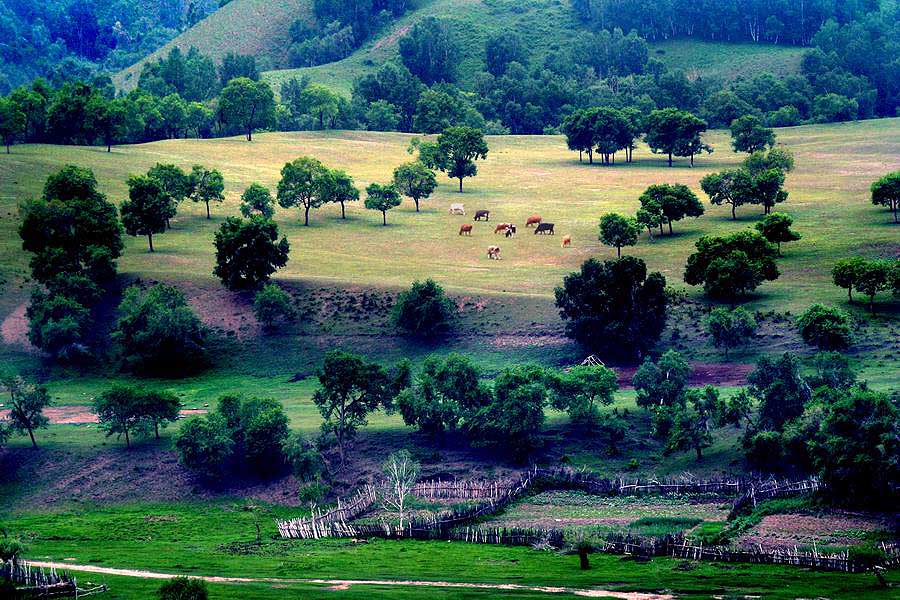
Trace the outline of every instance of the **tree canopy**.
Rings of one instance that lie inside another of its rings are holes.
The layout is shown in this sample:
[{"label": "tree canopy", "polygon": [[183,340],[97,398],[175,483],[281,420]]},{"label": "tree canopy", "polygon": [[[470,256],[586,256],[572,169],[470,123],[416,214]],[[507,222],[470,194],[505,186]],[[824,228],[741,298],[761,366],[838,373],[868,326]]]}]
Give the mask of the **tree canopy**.
[{"label": "tree canopy", "polygon": [[255,289],[267,282],[273,273],[287,264],[290,246],[285,236],[278,240],[278,228],[274,221],[257,215],[246,220],[236,217],[228,217],[216,233],[214,242],[216,262],[213,272],[228,289]]}]

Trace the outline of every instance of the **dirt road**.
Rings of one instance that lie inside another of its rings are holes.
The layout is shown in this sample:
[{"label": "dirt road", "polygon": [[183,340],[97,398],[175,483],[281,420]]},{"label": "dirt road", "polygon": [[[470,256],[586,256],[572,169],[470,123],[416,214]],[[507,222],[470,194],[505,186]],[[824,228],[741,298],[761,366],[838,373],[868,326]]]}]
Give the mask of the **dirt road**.
[{"label": "dirt road", "polygon": [[[367,585],[409,587],[425,587],[463,589],[482,589],[504,591],[522,591],[555,594],[567,594],[592,598],[615,598],[621,600],[672,600],[675,596],[658,593],[622,592],[606,590],[548,586],[529,586],[517,584],[502,584],[432,581],[394,580],[357,580],[302,578],[262,578],[199,576],[190,576],[212,583],[322,584],[327,585],[336,590],[346,590],[352,586]],[[93,565],[81,565],[62,562],[28,561],[30,565],[38,567],[72,571],[149,579],[169,579],[176,574],[139,570],[104,567]]]}]

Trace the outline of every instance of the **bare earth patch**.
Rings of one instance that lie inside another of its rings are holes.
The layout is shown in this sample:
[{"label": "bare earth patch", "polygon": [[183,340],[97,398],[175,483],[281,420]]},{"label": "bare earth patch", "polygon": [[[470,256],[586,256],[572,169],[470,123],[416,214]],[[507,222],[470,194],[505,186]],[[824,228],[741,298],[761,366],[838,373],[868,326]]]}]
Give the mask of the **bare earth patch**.
[{"label": "bare earth patch", "polygon": [[5,344],[18,346],[30,353],[39,353],[38,349],[33,346],[28,339],[28,320],[26,316],[27,303],[22,303],[4,319],[0,327],[0,337]]},{"label": "bare earth patch", "polygon": [[[700,386],[709,385],[729,387],[735,387],[745,385],[747,376],[755,367],[751,364],[735,363],[714,363],[692,362],[691,366],[693,370],[688,381],[689,386]],[[615,368],[618,376],[620,386],[627,389],[631,388],[631,382],[638,367]]]},{"label": "bare earth patch", "polygon": [[202,287],[182,283],[178,285],[186,296],[189,303],[203,323],[208,326],[226,331],[234,332],[238,338],[250,337],[259,334],[260,326],[254,315],[250,305],[251,299],[239,293],[228,291],[222,288]]},{"label": "bare earth patch", "polygon": [[811,546],[814,542],[817,546],[849,546],[861,543],[865,533],[885,529],[889,526],[885,519],[872,515],[861,515],[849,513],[837,513],[828,515],[819,516],[796,514],[767,515],[750,533],[739,538],[738,544],[742,546],[755,547],[761,545],[765,547]]},{"label": "bare earth patch", "polygon": [[[49,419],[51,424],[89,424],[99,422],[96,415],[88,406],[59,406],[57,407],[48,407],[43,412]],[[204,409],[187,409],[179,412],[182,417],[198,414],[204,414],[208,411]],[[5,419],[10,411],[0,410],[0,420]]]}]

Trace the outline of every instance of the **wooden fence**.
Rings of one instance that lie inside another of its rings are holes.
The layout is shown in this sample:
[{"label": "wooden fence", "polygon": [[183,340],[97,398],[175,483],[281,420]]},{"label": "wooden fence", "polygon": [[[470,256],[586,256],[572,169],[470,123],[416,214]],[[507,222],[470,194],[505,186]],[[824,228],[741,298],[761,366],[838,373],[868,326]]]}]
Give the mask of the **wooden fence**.
[{"label": "wooden fence", "polygon": [[279,532],[283,538],[318,539],[325,537],[355,537],[347,532],[347,523],[369,512],[376,502],[377,496],[375,486],[367,485],[362,488],[349,500],[343,503],[338,498],[336,507],[324,512],[314,508],[310,517],[297,518],[285,521],[277,521]]},{"label": "wooden fence", "polygon": [[14,600],[38,598],[56,598],[75,597],[78,591],[76,579],[65,572],[58,572],[54,569],[47,570],[30,566],[25,560],[12,560],[0,564],[0,580],[5,579],[10,580],[17,586],[13,596]]}]

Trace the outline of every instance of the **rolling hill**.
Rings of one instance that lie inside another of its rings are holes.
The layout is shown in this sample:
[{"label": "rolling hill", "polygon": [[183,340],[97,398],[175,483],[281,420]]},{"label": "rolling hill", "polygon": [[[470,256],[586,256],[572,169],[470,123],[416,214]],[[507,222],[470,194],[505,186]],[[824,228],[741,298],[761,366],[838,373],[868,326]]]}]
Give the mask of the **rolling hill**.
[{"label": "rolling hill", "polygon": [[[524,39],[532,55],[532,64],[540,64],[549,52],[566,47],[581,28],[567,0],[423,0],[418,7],[373,36],[360,48],[343,60],[313,67],[289,68],[287,53],[290,24],[297,18],[313,19],[309,0],[234,0],[140,62],[117,74],[114,81],[119,88],[130,89],[135,85],[142,66],[147,60],[157,58],[176,46],[184,50],[194,46],[217,60],[229,52],[255,55],[265,70],[264,77],[277,91],[283,82],[295,77],[305,76],[348,96],[354,79],[386,62],[398,58],[400,38],[417,22],[430,16],[452,20],[463,53],[460,74],[473,73],[481,69],[484,43],[490,34],[499,31],[514,31]],[[651,55],[673,68],[684,68],[690,75],[726,79],[768,71],[783,75],[797,70],[803,48],[749,44],[710,43],[700,41],[680,40],[651,44]]]}]

